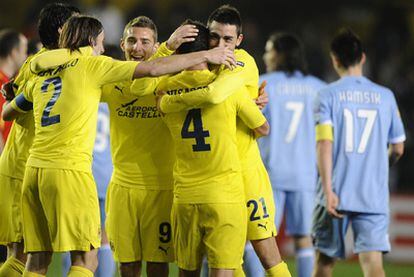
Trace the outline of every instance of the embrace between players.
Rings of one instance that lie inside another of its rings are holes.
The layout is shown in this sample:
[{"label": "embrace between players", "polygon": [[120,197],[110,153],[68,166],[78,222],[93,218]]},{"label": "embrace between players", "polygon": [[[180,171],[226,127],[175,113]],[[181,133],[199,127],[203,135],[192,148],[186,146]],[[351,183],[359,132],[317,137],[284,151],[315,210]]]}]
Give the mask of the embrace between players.
[{"label": "embrace between players", "polygon": [[[3,114],[6,120],[34,117],[34,132],[24,175],[21,185],[21,221],[23,232],[8,241],[11,258],[4,264],[19,269],[26,276],[45,276],[53,252],[71,252],[72,265],[68,276],[92,276],[97,266],[96,252],[100,244],[100,227],[98,199],[91,171],[91,156],[95,135],[98,105],[100,101],[107,102],[110,110],[111,147],[114,171],[108,191],[106,206],[107,215],[106,230],[115,258],[120,263],[121,276],[135,276],[141,272],[141,261],[147,261],[147,273],[151,276],[168,276],[168,263],[176,261],[183,276],[199,276],[203,256],[207,257],[211,276],[243,276],[241,265],[246,238],[251,241],[269,276],[290,276],[286,264],[282,261],[275,241],[274,204],[270,182],[260,156],[256,138],[269,133],[269,127],[259,108],[266,102],[266,97],[254,101],[259,95],[257,67],[253,58],[241,49],[236,49],[243,39],[240,15],[235,8],[224,6],[213,12],[208,23],[209,29],[199,22],[188,21],[177,29],[166,43],[158,45],[156,27],[149,18],[139,16],[126,26],[121,45],[127,61],[117,61],[102,55],[104,35],[103,27],[97,19],[79,14],[73,9],[65,12],[72,15],[63,26],[57,26],[61,33],[55,41],[26,62],[15,82],[18,86],[17,95],[5,108]],[[155,106],[155,99],[161,116],[146,117],[140,116],[128,117],[120,116],[119,109],[127,108],[128,104],[143,107]],[[146,45],[139,53],[134,50],[135,44]],[[51,10],[66,8],[57,4],[46,7]],[[172,91],[185,91],[189,93],[167,95]],[[21,265],[27,260],[23,252],[28,253],[26,269]],[[253,211],[248,213],[245,202]]]}]

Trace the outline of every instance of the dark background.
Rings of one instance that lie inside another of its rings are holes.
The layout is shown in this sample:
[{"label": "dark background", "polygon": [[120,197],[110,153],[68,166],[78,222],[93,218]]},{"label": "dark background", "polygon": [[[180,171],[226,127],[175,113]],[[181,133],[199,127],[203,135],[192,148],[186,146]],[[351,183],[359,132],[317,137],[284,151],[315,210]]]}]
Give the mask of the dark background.
[{"label": "dark background", "polygon": [[[261,73],[265,73],[262,58],[267,37],[274,31],[287,31],[295,33],[304,43],[310,73],[330,82],[338,78],[332,68],[329,58],[329,42],[336,30],[341,27],[350,27],[359,34],[365,45],[367,55],[366,76],[378,83],[391,88],[394,92],[400,107],[407,134],[406,149],[404,157],[391,171],[390,183],[392,191],[400,193],[414,193],[414,147],[413,143],[414,123],[414,0],[350,0],[344,1],[326,0],[302,1],[294,0],[272,1],[266,0],[224,1],[210,0],[206,1],[188,0],[80,0],[76,1],[67,1],[79,7],[83,13],[94,14],[101,18],[105,26],[104,14],[113,20],[109,27],[105,25],[107,41],[118,44],[124,24],[132,18],[141,15],[146,15],[153,19],[158,27],[160,41],[166,40],[171,32],[183,21],[188,18],[206,22],[210,12],[222,4],[230,3],[240,10],[243,21],[243,32],[245,36],[242,46],[255,57]],[[0,28],[11,27],[20,30],[30,38],[37,37],[36,23],[39,10],[50,1],[38,0],[0,0]]]}]

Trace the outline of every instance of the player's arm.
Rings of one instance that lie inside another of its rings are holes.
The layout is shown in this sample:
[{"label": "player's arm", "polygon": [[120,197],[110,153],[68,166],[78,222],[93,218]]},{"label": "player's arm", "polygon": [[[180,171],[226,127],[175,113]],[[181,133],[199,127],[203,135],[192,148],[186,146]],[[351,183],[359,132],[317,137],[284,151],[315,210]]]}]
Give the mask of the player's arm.
[{"label": "player's arm", "polygon": [[[343,216],[337,212],[336,209],[339,203],[339,200],[337,196],[333,191],[332,186],[332,170],[333,166],[332,153],[333,141],[328,138],[320,138],[317,142],[317,158],[319,174],[321,179],[322,187],[324,194],[326,198],[326,208],[329,214],[340,219]],[[325,125],[325,126],[319,124],[317,128],[329,128],[332,126]]]},{"label": "player's arm", "polygon": [[23,92],[19,94],[11,101],[7,101],[3,107],[2,115],[2,119],[5,121],[11,121],[15,119],[20,115],[26,113],[31,110],[33,109],[33,102],[32,102],[30,93],[26,92],[30,89],[29,86],[33,85],[30,81],[25,84]]},{"label": "player's arm", "polygon": [[395,144],[390,144],[389,147],[389,165],[391,166],[397,163],[397,162],[402,156],[404,152],[404,143],[399,143]]},{"label": "player's arm", "polygon": [[392,166],[400,159],[404,152],[404,142],[406,139],[403,123],[401,119],[401,115],[398,108],[397,103],[394,97],[392,92],[390,92],[392,96],[391,102],[392,108],[391,120],[391,124],[389,132],[389,136],[388,140],[389,144],[389,165]]},{"label": "player's arm", "polygon": [[270,128],[268,123],[266,119],[252,99],[248,95],[245,89],[238,91],[238,93],[232,97],[234,97],[237,103],[237,115],[248,127],[254,131],[256,137],[266,136],[269,134]]},{"label": "player's arm", "polygon": [[169,56],[169,57],[158,58],[151,61],[147,61],[138,63],[133,74],[133,79],[145,77],[155,77],[178,72],[198,64],[203,63],[222,64],[230,68],[236,67],[236,64],[233,51],[227,48],[221,47],[213,49],[185,54]]},{"label": "player's arm", "polygon": [[175,95],[170,95],[162,98],[160,105],[161,110],[165,113],[178,112],[184,110],[188,110],[200,107],[207,104],[219,104],[238,91],[241,87],[245,87],[248,89],[251,96],[256,99],[258,94],[260,95],[257,103],[259,107],[263,107],[268,102],[267,95],[264,91],[264,84],[259,90],[257,85],[258,83],[258,70],[253,58],[244,51],[237,51],[236,53],[237,67],[232,70],[222,67],[218,71],[218,76],[215,81],[211,83],[208,87],[196,90],[190,93]]}]

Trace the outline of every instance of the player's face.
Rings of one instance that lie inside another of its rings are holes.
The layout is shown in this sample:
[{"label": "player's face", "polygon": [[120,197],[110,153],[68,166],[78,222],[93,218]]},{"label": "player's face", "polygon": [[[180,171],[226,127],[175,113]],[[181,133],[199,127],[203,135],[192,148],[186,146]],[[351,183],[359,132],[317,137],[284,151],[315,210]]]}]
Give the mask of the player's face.
[{"label": "player's face", "polygon": [[102,31],[97,37],[95,41],[92,42],[93,51],[96,56],[101,55],[104,51],[104,31]]},{"label": "player's face", "polygon": [[14,55],[13,60],[14,60],[16,64],[16,68],[20,68],[22,64],[23,64],[27,57],[27,54],[28,42],[25,36],[21,35],[20,36],[20,43],[19,45],[14,52]]},{"label": "player's face", "polygon": [[277,53],[275,49],[272,41],[267,41],[265,48],[265,52],[263,56],[263,59],[266,67],[266,71],[269,72],[275,71],[276,69]]},{"label": "player's face", "polygon": [[238,46],[239,46],[243,38],[243,34],[237,35],[237,29],[236,25],[225,24],[214,21],[213,20],[209,26],[210,37],[209,44],[210,48],[219,47],[223,47],[221,46],[227,47],[233,50]]},{"label": "player's face", "polygon": [[121,47],[125,55],[126,60],[133,61],[144,61],[149,59],[153,55],[156,50],[158,46],[154,39],[154,32],[150,28],[140,27],[132,27],[127,30],[125,35],[121,42]]}]

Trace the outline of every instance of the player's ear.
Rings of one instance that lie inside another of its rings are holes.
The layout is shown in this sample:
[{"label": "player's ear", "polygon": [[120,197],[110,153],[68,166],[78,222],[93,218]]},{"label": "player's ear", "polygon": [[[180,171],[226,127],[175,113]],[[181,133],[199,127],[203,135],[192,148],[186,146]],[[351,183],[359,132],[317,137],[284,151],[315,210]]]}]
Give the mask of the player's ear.
[{"label": "player's ear", "polygon": [[121,38],[120,41],[120,47],[125,53],[125,43],[123,38]]},{"label": "player's ear", "polygon": [[360,63],[360,65],[364,65],[366,61],[366,56],[364,52],[363,51]]},{"label": "player's ear", "polygon": [[238,37],[236,43],[236,47],[238,47],[241,43],[244,37],[243,34],[242,34],[238,35]]}]

